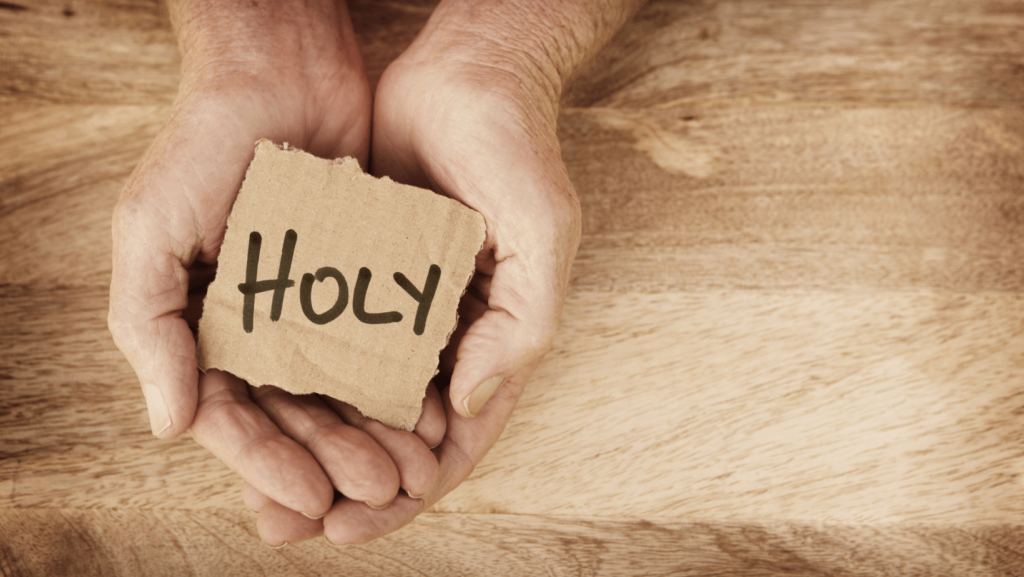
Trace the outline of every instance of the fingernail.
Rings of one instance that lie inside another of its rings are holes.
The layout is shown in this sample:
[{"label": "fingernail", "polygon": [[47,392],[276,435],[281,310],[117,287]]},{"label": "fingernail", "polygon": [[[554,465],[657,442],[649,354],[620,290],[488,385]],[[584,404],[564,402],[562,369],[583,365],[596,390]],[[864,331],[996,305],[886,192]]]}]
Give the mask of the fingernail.
[{"label": "fingernail", "polygon": [[416,499],[421,499],[428,495],[429,491],[419,495],[413,495],[410,491],[406,490],[407,495],[411,498]]},{"label": "fingernail", "polygon": [[158,436],[167,430],[171,425],[170,415],[164,398],[159,388],[153,384],[147,383],[142,385],[142,390],[147,404],[152,433]]},{"label": "fingernail", "polygon": [[304,512],[301,512],[301,514],[312,520],[317,520],[322,519],[325,515],[326,514],[322,514],[318,516],[314,516]]},{"label": "fingernail", "polygon": [[503,376],[495,376],[488,379],[476,387],[464,401],[464,406],[467,413],[471,416],[476,416],[479,412],[492,396],[503,381]]},{"label": "fingernail", "polygon": [[290,543],[286,542],[278,546],[272,546],[264,542],[269,548],[277,550],[277,549],[281,549],[285,547]]},{"label": "fingernail", "polygon": [[388,508],[394,501],[394,499],[393,499],[386,504],[382,506],[376,506],[372,504],[368,503],[366,503],[369,507],[375,510],[382,510]]}]

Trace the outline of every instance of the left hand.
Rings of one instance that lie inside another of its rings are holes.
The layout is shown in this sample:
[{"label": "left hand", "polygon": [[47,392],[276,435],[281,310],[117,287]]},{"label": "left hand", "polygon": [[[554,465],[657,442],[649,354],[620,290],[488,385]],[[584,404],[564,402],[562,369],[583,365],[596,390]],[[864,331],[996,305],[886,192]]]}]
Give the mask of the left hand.
[{"label": "left hand", "polygon": [[445,412],[436,390],[425,398],[423,413],[414,433],[385,429],[378,423],[355,423],[343,409],[312,395],[294,396],[273,387],[254,388],[228,373],[212,370],[200,375],[196,365],[194,332],[206,287],[212,279],[231,209],[259,137],[287,143],[328,158],[349,155],[368,165],[371,112],[371,93],[345,4],[334,0],[297,0],[254,3],[243,0],[172,0],[168,6],[182,53],[182,78],[170,118],[126,185],[113,217],[113,265],[108,322],[113,338],[138,374],[147,403],[153,434],[168,440],[186,431],[254,487],[281,506],[318,518],[334,505],[336,491],[374,506],[386,507],[402,489],[419,495],[435,486],[439,467],[430,449],[444,438]]}]

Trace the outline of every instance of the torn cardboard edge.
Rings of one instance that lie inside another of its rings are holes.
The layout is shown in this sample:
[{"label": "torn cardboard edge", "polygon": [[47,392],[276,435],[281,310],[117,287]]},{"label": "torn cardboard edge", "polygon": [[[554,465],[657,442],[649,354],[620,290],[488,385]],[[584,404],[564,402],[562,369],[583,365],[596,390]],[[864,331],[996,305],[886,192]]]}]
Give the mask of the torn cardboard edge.
[{"label": "torn cardboard edge", "polygon": [[427,190],[366,175],[354,159],[323,160],[293,148],[260,140],[229,218],[215,279],[209,287],[199,325],[197,359],[201,370],[223,369],[255,385],[271,384],[296,394],[320,393],[350,403],[364,414],[393,428],[412,430],[418,422],[427,385],[437,373],[438,357],[457,326],[457,307],[475,271],[475,259],[486,237],[484,217],[456,201]]}]

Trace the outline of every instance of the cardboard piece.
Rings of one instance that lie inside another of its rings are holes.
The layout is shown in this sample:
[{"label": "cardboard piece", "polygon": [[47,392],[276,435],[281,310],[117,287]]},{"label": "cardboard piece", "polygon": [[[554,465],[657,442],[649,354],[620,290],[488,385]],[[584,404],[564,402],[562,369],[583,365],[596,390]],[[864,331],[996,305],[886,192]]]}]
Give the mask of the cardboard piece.
[{"label": "cardboard piece", "polygon": [[255,385],[272,384],[296,394],[321,393],[344,401],[392,428],[412,430],[419,418],[426,386],[437,371],[438,356],[456,325],[458,303],[474,271],[475,257],[486,237],[483,216],[458,202],[426,190],[363,174],[356,159],[324,160],[298,150],[283,148],[261,139],[229,218],[214,282],[209,286],[199,327],[197,353],[200,370],[223,369]]}]

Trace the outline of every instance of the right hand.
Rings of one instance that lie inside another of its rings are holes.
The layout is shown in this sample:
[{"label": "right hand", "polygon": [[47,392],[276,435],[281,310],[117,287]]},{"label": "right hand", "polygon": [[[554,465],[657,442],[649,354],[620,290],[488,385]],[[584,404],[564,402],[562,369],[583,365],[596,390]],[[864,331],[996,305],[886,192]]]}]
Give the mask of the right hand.
[{"label": "right hand", "polygon": [[278,504],[311,517],[321,517],[333,505],[335,487],[350,498],[375,506],[387,506],[401,488],[417,493],[431,489],[438,472],[428,447],[439,443],[444,434],[444,414],[438,394],[428,396],[414,443],[396,431],[378,431],[369,423],[346,424],[339,412],[314,395],[297,397],[270,387],[255,389],[231,375],[215,370],[200,376],[196,365],[194,331],[206,285],[212,280],[229,213],[259,138],[290,144],[323,158],[354,157],[367,167],[372,98],[345,5],[328,1],[260,3],[181,0],[170,7],[182,52],[182,80],[169,119],[127,183],[113,215],[113,265],[108,322],[111,334],[141,380],[153,434],[168,440],[186,431],[245,479],[252,488]]}]

